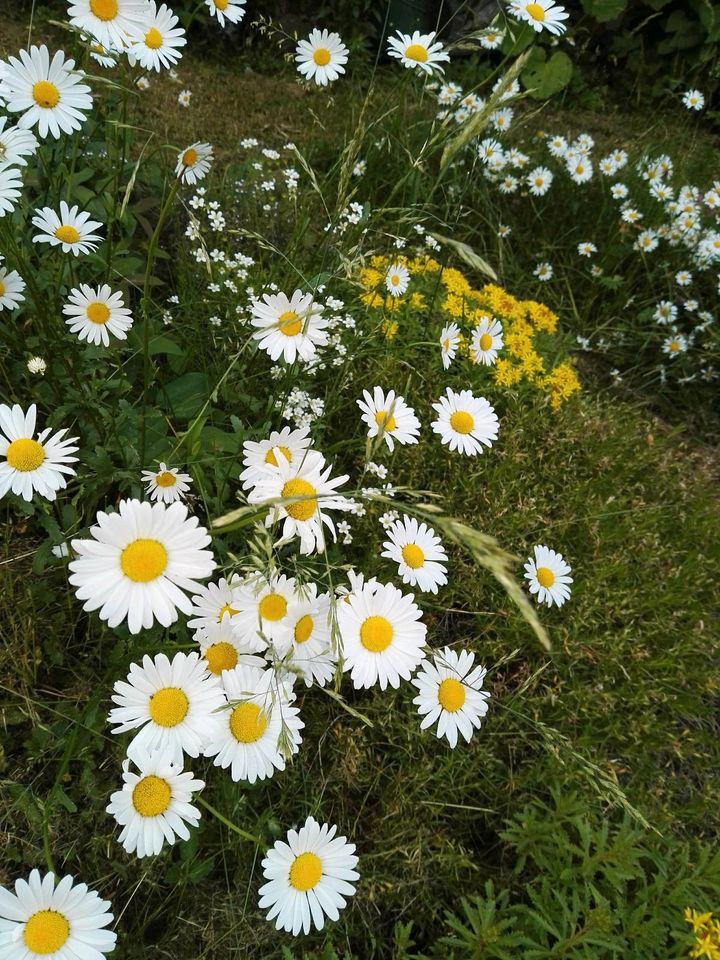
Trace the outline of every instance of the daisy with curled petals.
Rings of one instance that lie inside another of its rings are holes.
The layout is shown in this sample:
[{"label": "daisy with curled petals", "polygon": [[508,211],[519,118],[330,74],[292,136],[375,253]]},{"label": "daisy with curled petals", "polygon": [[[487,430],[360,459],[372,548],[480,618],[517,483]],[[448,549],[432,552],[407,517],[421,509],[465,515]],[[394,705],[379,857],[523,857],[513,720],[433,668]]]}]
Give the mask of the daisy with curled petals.
[{"label": "daisy with curled petals", "polygon": [[57,140],[62,133],[71,134],[81,128],[92,105],[89,86],[82,83],[83,75],[74,71],[75,63],[72,59],[66,60],[63,52],[58,50],[51,62],[47,45],[20,51],[19,58],[11,57],[0,65],[0,99],[6,100],[6,110],[12,113],[22,113],[18,125],[27,130],[37,125],[40,137],[44,139],[49,133]]},{"label": "daisy with curled petals", "polygon": [[417,443],[421,425],[413,409],[407,405],[403,397],[395,394],[395,390],[390,390],[386,395],[381,387],[375,386],[372,395],[366,390],[363,391],[363,399],[356,401],[362,412],[362,419],[368,426],[368,437],[371,439],[381,434],[390,451],[394,450],[395,441],[403,445]]},{"label": "daisy with curled petals", "polygon": [[56,875],[48,872],[42,878],[38,870],[33,870],[26,881],[22,879],[16,880],[14,893],[4,887],[0,887],[0,954],[4,960],[34,960],[39,957],[55,960],[100,960],[114,949],[117,937],[115,933],[106,929],[114,920],[108,901],[103,900],[84,883],[76,884],[71,876],[65,876],[56,884]]},{"label": "daisy with curled petals", "polygon": [[326,916],[332,921],[336,921],[348,898],[356,892],[354,884],[359,878],[354,844],[348,843],[344,836],[336,837],[337,827],[319,823],[309,816],[299,831],[289,830],[286,841],[277,840],[262,862],[263,873],[267,881],[260,889],[259,909],[268,910],[267,921],[275,920],[276,929],[298,935],[301,930],[307,935],[313,925],[319,930],[323,928]]},{"label": "daisy with curled petals", "polygon": [[431,424],[432,430],[440,436],[442,443],[448,445],[451,451],[455,451],[472,456],[483,452],[483,446],[492,447],[492,442],[497,438],[499,423],[495,410],[484,397],[475,398],[469,389],[457,392],[447,387],[445,395],[432,405],[439,418]]},{"label": "daisy with curled petals", "polygon": [[475,730],[481,728],[481,718],[487,714],[489,694],[481,689],[487,672],[482,666],[473,667],[474,653],[464,650],[457,653],[448,646],[435,654],[431,661],[425,661],[417,675],[411,682],[419,691],[413,702],[422,718],[421,729],[425,730],[437,722],[436,734],[438,738],[446,737],[451,748],[456,746],[459,732],[468,743]]},{"label": "daisy with curled petals", "polygon": [[212,16],[217,18],[221,27],[224,27],[226,20],[231,23],[237,23],[241,21],[245,14],[245,0],[204,0]]},{"label": "daisy with curled petals", "polygon": [[155,620],[167,628],[178,619],[178,609],[188,615],[193,608],[186,592],[199,590],[199,581],[210,576],[216,565],[208,546],[211,538],[196,517],[188,517],[187,507],[180,503],[166,504],[121,500],[116,514],[97,513],[97,525],[90,528],[91,539],[72,540],[72,547],[78,556],[70,565],[70,581],[85,611],[99,610],[99,616],[113,629],[126,619],[131,634],[151,628]]},{"label": "daisy with curled petals", "polygon": [[443,72],[441,62],[450,60],[448,53],[444,51],[441,43],[434,42],[436,33],[422,34],[417,30],[411,35],[397,31],[397,37],[389,37],[387,53],[390,57],[399,59],[406,68],[420,70],[430,76],[434,71]]},{"label": "daisy with curled petals", "polygon": [[291,628],[287,616],[288,608],[294,597],[296,588],[296,580],[281,574],[274,574],[268,577],[258,574],[250,577],[242,583],[237,595],[239,612],[234,619],[233,625],[243,642],[261,645],[253,649],[262,649],[269,643],[285,643]]},{"label": "daisy with curled petals", "polygon": [[39,146],[38,140],[32,132],[19,126],[5,127],[9,118],[2,116],[0,120],[0,169],[11,166],[27,166],[27,157],[35,154]]},{"label": "daisy with curled petals", "polygon": [[[95,41],[91,41],[89,51],[91,59],[106,69],[110,69],[116,66],[118,61],[117,56],[114,51],[100,44]],[[84,35],[82,39],[88,39]]]},{"label": "daisy with curled petals", "polygon": [[349,587],[341,584],[336,587],[336,596],[347,603],[352,595],[362,592],[363,588],[367,586],[374,594],[381,586],[375,577],[366,579],[365,575],[350,569],[347,574],[349,583]]},{"label": "daisy with curled petals", "polygon": [[132,662],[126,681],[116,681],[111,699],[115,705],[107,715],[114,735],[138,729],[128,749],[128,756],[134,757],[137,749],[148,751],[168,750],[173,763],[182,764],[183,751],[191,757],[198,757],[208,742],[211,727],[216,720],[215,712],[225,704],[222,688],[217,678],[208,674],[205,661],[201,660],[197,651],[190,654],[179,652],[170,660],[162,653],[153,657],[144,655],[142,666]]},{"label": "daisy with curled petals", "polygon": [[460,328],[456,323],[450,323],[442,329],[440,336],[441,357],[444,369],[448,369],[455,357],[462,338]]},{"label": "daisy with curled petals", "polygon": [[11,407],[0,403],[0,498],[11,492],[30,502],[34,492],[51,501],[55,500],[57,492],[67,487],[67,476],[74,476],[76,471],[69,464],[77,462],[78,457],[72,456],[79,448],[74,444],[78,437],[65,438],[66,428],[51,435],[51,429],[47,428],[34,436],[36,424],[36,406],[32,403],[26,414],[18,404]]},{"label": "daisy with curled petals", "polygon": [[329,321],[322,314],[323,306],[313,301],[312,293],[303,294],[301,290],[295,290],[290,299],[283,293],[272,295],[264,294],[261,300],[253,301],[251,324],[258,329],[254,334],[260,348],[269,354],[270,358],[276,362],[281,356],[286,363],[293,363],[298,358],[304,361],[310,360],[316,353],[317,347],[327,345],[329,338],[326,328]]},{"label": "daisy with curled petals", "polygon": [[32,219],[32,224],[42,232],[32,238],[34,243],[48,243],[54,246],[60,245],[63,253],[71,252],[76,256],[93,252],[97,247],[97,241],[101,241],[101,236],[93,232],[96,228],[103,226],[100,222],[89,220],[90,214],[85,212],[80,213],[78,206],[69,207],[63,199],[60,203],[60,214],[49,207],[36,210],[36,215]]},{"label": "daisy with curled petals", "polygon": [[325,30],[313,29],[307,40],[303,39],[297,44],[295,58],[298,70],[307,80],[314,80],[317,85],[326,86],[337,79],[341,74],[345,73],[345,65],[348,59],[348,50],[337,33],[332,33]]},{"label": "daisy with curled petals", "polygon": [[192,607],[190,613],[192,619],[188,620],[188,627],[192,629],[203,628],[212,624],[221,622],[226,613],[232,619],[241,611],[239,595],[244,582],[238,574],[233,574],[229,581],[222,577],[217,583],[213,582],[198,587],[199,592],[192,597]]},{"label": "daisy with curled petals", "polygon": [[9,271],[0,265],[0,311],[5,310],[15,310],[25,299],[24,295],[25,283],[16,271]]},{"label": "daisy with curled petals", "polygon": [[204,751],[206,757],[214,757],[214,765],[229,770],[233,781],[246,781],[253,783],[273,776],[276,770],[284,770],[287,756],[297,752],[302,739],[300,732],[304,726],[297,708],[292,705],[293,695],[289,684],[279,681],[272,670],[261,670],[251,667],[239,666],[223,675],[223,681],[230,708],[221,712],[210,742]]},{"label": "daisy with curled petals", "polygon": [[136,853],[139,858],[159,854],[166,842],[173,845],[177,837],[186,841],[191,837],[187,824],[196,828],[200,819],[200,812],[191,802],[193,793],[202,790],[205,785],[203,781],[194,779],[194,774],[189,771],[183,772],[182,763],[174,762],[172,750],[168,748],[152,751],[139,748],[134,751],[132,761],[140,772],[136,774],[130,771],[130,757],[123,761],[123,788],[112,794],[106,812],[112,815],[122,828],[119,839],[128,854]]},{"label": "daisy with curled petals", "polygon": [[175,172],[179,179],[184,183],[193,184],[205,178],[210,169],[213,158],[213,148],[209,143],[197,142],[184,149],[178,156]]},{"label": "daisy with curled petals", "polygon": [[219,623],[212,623],[197,630],[194,635],[194,639],[199,645],[201,655],[209,672],[222,680],[223,671],[235,669],[239,664],[256,667],[263,669],[266,665],[264,658],[253,655],[266,649],[266,644],[257,637],[242,638],[234,626],[230,615],[226,612]]},{"label": "daisy with curled petals", "polygon": [[170,68],[182,58],[180,50],[187,42],[184,29],[178,26],[179,20],[170,8],[163,4],[158,7],[155,0],[149,0],[145,5],[143,23],[140,29],[131,33],[132,40],[128,53],[128,59],[132,67],[137,61],[143,69],[159,71],[163,68]]},{"label": "daisy with curled petals", "polygon": [[68,16],[72,25],[82,31],[89,34],[103,47],[122,51],[127,44],[127,36],[138,31],[145,21],[146,5],[144,0],[73,0],[68,10]]},{"label": "daisy with curled petals", "polygon": [[109,346],[111,334],[121,340],[127,339],[127,331],[132,327],[133,319],[131,311],[125,307],[121,292],[113,292],[109,285],[105,284],[95,289],[85,283],[80,286],[71,290],[68,303],[63,306],[63,313],[66,317],[65,321],[71,332],[77,334],[80,340],[97,345]]},{"label": "daisy with curled petals", "polygon": [[499,350],[503,348],[503,332],[501,323],[493,317],[482,316],[473,331],[470,346],[471,354],[475,363],[488,366],[495,364]]},{"label": "daisy with curled petals", "polygon": [[337,604],[338,625],[342,641],[344,671],[350,671],[354,689],[368,688],[378,683],[383,691],[388,686],[398,689],[401,679],[409,680],[411,674],[425,656],[426,625],[420,620],[422,612],[413,601],[413,594],[404,595],[399,589],[390,584],[374,586],[368,585],[348,596],[348,601]]},{"label": "daisy with curled petals", "polygon": [[5,168],[0,168],[0,217],[4,217],[8,213],[12,213],[15,208],[17,200],[21,197],[22,180],[20,172],[18,168],[9,167]]},{"label": "daisy with curled petals", "polygon": [[388,269],[385,280],[387,291],[394,297],[401,297],[407,290],[409,285],[410,275],[407,267],[400,263],[392,263]]},{"label": "daisy with curled petals", "polygon": [[287,619],[289,630],[284,640],[273,646],[273,652],[292,676],[300,675],[308,688],[315,683],[323,687],[334,676],[337,657],[333,650],[331,635],[331,619],[330,596],[325,593],[317,595],[317,584],[309,584],[296,590],[294,598],[288,606]]},{"label": "daisy with curled petals", "polygon": [[553,0],[535,0],[531,3],[526,0],[510,0],[509,12],[518,20],[526,22],[538,33],[545,29],[552,34],[559,35],[565,32],[567,28],[564,22],[569,16],[564,7],[555,4]]},{"label": "daisy with curled petals", "polygon": [[417,587],[421,590],[437,594],[439,586],[447,584],[447,556],[440,539],[432,528],[424,523],[418,523],[417,519],[405,515],[400,519],[394,522],[387,531],[389,539],[383,543],[383,551],[380,555],[398,563],[398,572],[404,583]]},{"label": "daisy with curled petals", "polygon": [[297,464],[303,457],[311,444],[307,426],[294,430],[287,426],[278,431],[272,431],[267,439],[258,442],[254,441],[244,441],[243,446],[243,464],[246,468],[240,475],[242,486],[247,489],[252,486],[259,477],[270,469],[278,467],[278,462],[273,449],[278,447],[289,464]]},{"label": "daisy with curled petals", "polygon": [[153,501],[160,501],[167,504],[183,499],[189,490],[193,478],[189,475],[179,473],[178,468],[168,468],[164,462],[160,462],[158,471],[142,471],[141,481],[146,484],[146,492]]},{"label": "daisy with curled petals", "polygon": [[525,572],[525,578],[528,582],[530,593],[536,596],[539,603],[545,603],[550,607],[554,604],[560,608],[570,596],[570,589],[569,584],[573,584],[573,579],[567,575],[571,572],[571,567],[566,563],[562,555],[543,545],[534,547],[534,556],[529,558],[524,566]]}]

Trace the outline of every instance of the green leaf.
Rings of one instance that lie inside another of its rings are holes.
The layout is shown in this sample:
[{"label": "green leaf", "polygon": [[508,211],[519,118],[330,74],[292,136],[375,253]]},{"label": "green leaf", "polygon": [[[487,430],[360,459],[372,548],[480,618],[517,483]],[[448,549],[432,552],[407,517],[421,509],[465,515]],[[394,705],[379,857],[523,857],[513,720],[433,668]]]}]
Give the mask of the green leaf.
[{"label": "green leaf", "polygon": [[598,22],[603,23],[614,20],[624,12],[627,6],[627,0],[582,0],[582,4],[584,11],[594,17]]},{"label": "green leaf", "polygon": [[198,412],[209,396],[211,388],[206,374],[198,372],[190,372],[172,381],[165,387],[164,394],[167,405],[175,417],[180,420],[189,420]]},{"label": "green leaf", "polygon": [[562,51],[557,51],[546,62],[544,50],[535,47],[529,65],[523,72],[521,78],[523,84],[533,98],[542,100],[547,99],[565,88],[570,81],[573,70],[572,60]]}]

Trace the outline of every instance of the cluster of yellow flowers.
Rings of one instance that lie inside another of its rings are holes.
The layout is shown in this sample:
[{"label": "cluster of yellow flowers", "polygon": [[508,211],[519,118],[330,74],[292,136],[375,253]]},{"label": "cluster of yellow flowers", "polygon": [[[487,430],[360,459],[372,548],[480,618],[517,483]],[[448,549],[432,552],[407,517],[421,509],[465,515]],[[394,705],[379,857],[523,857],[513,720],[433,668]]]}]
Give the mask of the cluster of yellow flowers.
[{"label": "cluster of yellow flowers", "polygon": [[714,920],[712,912],[701,913],[690,908],[686,908],[684,912],[685,920],[692,925],[695,938],[695,943],[687,956],[694,958],[706,958],[706,960],[720,960],[720,921]]},{"label": "cluster of yellow flowers", "polygon": [[[574,366],[567,360],[549,368],[547,359],[539,353],[536,341],[539,335],[551,336],[557,332],[558,316],[543,303],[519,300],[500,286],[488,284],[476,290],[460,270],[443,266],[430,256],[415,257],[376,255],[358,275],[363,290],[360,300],[370,308],[383,311],[383,331],[389,340],[396,336],[403,316],[421,312],[429,314],[445,323],[454,321],[461,330],[460,350],[471,357],[469,333],[483,319],[490,315],[501,322],[504,342],[503,356],[498,357],[493,367],[494,380],[500,386],[511,387],[525,381],[549,396],[552,408],[557,409],[581,387]],[[404,267],[411,278],[406,291],[399,296],[388,290],[387,279],[390,270],[397,265]]]}]

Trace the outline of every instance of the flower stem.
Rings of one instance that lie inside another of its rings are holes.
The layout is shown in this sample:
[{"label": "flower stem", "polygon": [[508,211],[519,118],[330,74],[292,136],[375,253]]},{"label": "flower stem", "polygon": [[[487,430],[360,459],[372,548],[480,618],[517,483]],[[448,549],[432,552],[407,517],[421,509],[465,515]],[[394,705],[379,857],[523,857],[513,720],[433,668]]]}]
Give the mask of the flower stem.
[{"label": "flower stem", "polygon": [[195,798],[197,802],[211,813],[223,824],[244,839],[251,841],[258,845],[263,844],[259,838],[237,826],[228,819],[214,807],[200,796]]}]

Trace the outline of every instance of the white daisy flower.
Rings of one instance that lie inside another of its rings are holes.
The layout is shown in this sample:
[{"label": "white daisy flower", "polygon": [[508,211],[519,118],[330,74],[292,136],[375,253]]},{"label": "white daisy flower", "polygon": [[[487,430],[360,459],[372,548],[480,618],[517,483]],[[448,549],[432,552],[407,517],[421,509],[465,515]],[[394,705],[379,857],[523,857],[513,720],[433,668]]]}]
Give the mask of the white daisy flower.
[{"label": "white daisy flower", "polygon": [[213,148],[209,143],[197,142],[179,152],[175,172],[183,183],[193,184],[204,179],[210,169],[213,158]]},{"label": "white daisy flower", "polygon": [[276,362],[281,356],[286,363],[294,363],[296,359],[307,361],[316,356],[317,347],[328,344],[329,336],[326,330],[329,320],[322,315],[323,305],[314,302],[312,293],[303,294],[301,290],[295,290],[290,299],[283,293],[271,295],[265,294],[262,299],[253,301],[251,322],[254,327],[260,328],[253,334],[260,348],[269,354],[270,358]]},{"label": "white daisy flower", "polygon": [[145,0],[72,0],[67,14],[71,24],[78,29],[91,35],[102,47],[117,50],[123,50],[127,44],[127,35],[139,32],[145,20],[146,8]]},{"label": "white daisy flower", "polygon": [[409,407],[402,396],[396,395],[394,390],[389,390],[387,396],[381,387],[375,386],[372,395],[366,390],[363,391],[363,399],[356,401],[362,412],[362,419],[368,426],[368,437],[371,439],[381,434],[389,449],[394,450],[395,441],[403,445],[417,443],[421,425],[413,408]]},{"label": "white daisy flower", "polygon": [[296,589],[294,598],[288,605],[287,618],[288,632],[281,641],[273,645],[273,652],[291,676],[300,675],[308,688],[314,683],[323,686],[334,676],[337,657],[333,649],[331,637],[331,615],[330,596],[325,593],[318,595],[316,583]]},{"label": "white daisy flower", "polygon": [[191,103],[192,91],[188,89],[179,91],[181,92],[178,95],[178,104],[185,108],[189,108]]},{"label": "white daisy flower", "polygon": [[552,156],[559,158],[563,158],[567,152],[568,146],[567,139],[560,135],[554,135],[548,138],[547,143],[548,149]]},{"label": "white daisy flower", "polygon": [[578,184],[582,184],[587,182],[592,179],[593,173],[593,168],[592,163],[588,158],[581,154],[573,154],[569,152],[566,157],[566,168],[573,181]]},{"label": "white daisy flower", "polygon": [[34,375],[44,375],[47,369],[47,363],[42,357],[31,357],[27,363],[27,368],[30,373]]},{"label": "white daisy flower", "polygon": [[154,501],[160,501],[167,504],[184,499],[193,481],[190,475],[179,473],[178,468],[168,468],[164,462],[160,462],[158,471],[142,471],[141,481],[146,484],[146,493]]},{"label": "white daisy flower", "polygon": [[682,97],[683,105],[688,109],[699,111],[703,109],[705,102],[704,96],[702,92],[696,89],[692,89],[685,92]]},{"label": "white daisy flower", "polygon": [[8,213],[12,213],[15,208],[17,202],[22,194],[22,182],[20,170],[16,168],[10,167],[0,168],[0,217],[4,217]]},{"label": "white daisy flower", "polygon": [[82,82],[83,74],[74,72],[75,62],[71,59],[66,60],[63,52],[58,50],[51,62],[47,45],[19,51],[19,58],[9,57],[7,61],[0,63],[0,101],[5,100],[5,109],[13,113],[23,113],[18,123],[19,128],[30,129],[37,124],[39,136],[43,139],[49,134],[57,140],[62,133],[70,134],[80,129],[92,107],[91,88]]},{"label": "white daisy flower", "polygon": [[628,195],[629,191],[626,185],[619,182],[612,185],[611,190],[611,194],[613,199],[620,200],[625,199]]},{"label": "white daisy flower", "polygon": [[13,166],[27,166],[27,157],[35,155],[40,143],[32,132],[17,125],[5,128],[9,118],[0,115],[0,169]]},{"label": "white daisy flower", "polygon": [[461,333],[460,328],[456,323],[451,323],[443,327],[440,336],[441,357],[444,370],[448,369],[455,357],[461,340]]},{"label": "white daisy flower", "polygon": [[392,560],[398,564],[398,572],[404,583],[418,587],[420,590],[437,594],[438,587],[447,583],[447,555],[440,539],[432,528],[425,523],[418,523],[417,519],[403,514],[403,518],[396,521],[387,530],[389,539],[384,542],[382,556]]},{"label": "white daisy flower", "polygon": [[500,47],[504,38],[503,32],[490,28],[485,30],[485,32],[480,35],[479,40],[480,43],[483,48],[489,50],[494,50]]},{"label": "white daisy flower", "polygon": [[109,284],[104,284],[94,289],[85,283],[71,290],[68,303],[63,306],[63,313],[67,317],[65,321],[71,332],[77,334],[80,340],[97,345],[109,346],[110,341],[109,332],[122,341],[127,339],[127,331],[132,327],[133,319],[131,311],[125,307],[121,292],[113,293]]},{"label": "white daisy flower", "polygon": [[231,23],[239,23],[243,18],[245,14],[245,0],[204,0],[211,14],[217,18],[221,27],[224,27],[226,20]]},{"label": "white daisy flower", "polygon": [[349,587],[341,584],[336,587],[336,596],[346,602],[354,595],[361,593],[364,587],[366,587],[375,593],[381,586],[375,577],[366,579],[364,573],[356,573],[353,569],[349,569],[347,576],[349,583]]},{"label": "white daisy flower", "polygon": [[487,672],[482,666],[473,667],[474,653],[464,650],[457,653],[448,646],[433,655],[432,662],[425,660],[417,676],[410,681],[419,691],[413,702],[422,718],[421,729],[425,730],[437,722],[436,737],[446,737],[451,748],[456,746],[459,732],[469,743],[475,730],[481,728],[481,718],[487,714],[489,694],[481,689]]},{"label": "white daisy flower", "polygon": [[205,628],[216,623],[220,623],[225,615],[234,618],[241,610],[239,595],[245,583],[238,574],[233,574],[229,581],[222,577],[219,581],[199,586],[199,593],[192,596],[192,608],[189,615],[194,619],[188,619],[188,627],[192,629]]},{"label": "white daisy flower", "polygon": [[597,248],[595,244],[591,242],[580,242],[577,247],[578,255],[589,258],[593,256],[597,252]]},{"label": "white daisy flower", "polygon": [[354,882],[360,878],[357,870],[358,858],[355,854],[355,845],[348,843],[344,836],[336,837],[337,826],[321,825],[309,816],[299,831],[288,830],[287,841],[278,840],[268,852],[262,863],[263,873],[268,882],[260,888],[259,909],[268,910],[267,919],[275,922],[276,929],[298,935],[301,930],[307,935],[313,925],[319,930],[323,928],[326,916],[333,921],[337,920],[349,897],[355,893]]},{"label": "white daisy flower", "polygon": [[394,297],[398,297],[404,295],[408,288],[410,279],[410,275],[408,270],[402,263],[392,263],[388,269],[385,280],[386,287],[389,293]]},{"label": "white daisy flower", "polygon": [[138,729],[128,749],[128,755],[134,758],[136,749],[148,751],[169,750],[173,762],[182,765],[184,752],[193,758],[198,757],[209,740],[217,719],[215,712],[223,706],[225,700],[219,680],[207,672],[206,665],[197,652],[188,654],[177,652],[171,662],[163,652],[152,658],[145,654],[141,666],[135,663],[130,665],[127,681],[116,681],[111,699],[116,706],[109,711],[108,719],[114,735]]},{"label": "white daisy flower", "polygon": [[189,615],[193,607],[185,591],[196,591],[200,586],[198,582],[210,576],[216,565],[210,550],[206,549],[211,539],[196,517],[189,517],[186,505],[141,502],[137,500],[121,500],[116,514],[97,513],[97,525],[90,528],[91,539],[72,540],[72,546],[78,556],[70,565],[70,581],[85,611],[99,610],[99,616],[113,629],[126,619],[130,633],[151,628],[155,620],[167,628],[178,619],[178,609]]},{"label": "white daisy flower", "polygon": [[[90,57],[96,62],[106,69],[114,68],[117,64],[118,60],[115,51],[108,48],[99,43],[92,41],[90,44]],[[84,35],[81,39],[87,39]]]},{"label": "white daisy flower", "polygon": [[678,313],[678,308],[676,304],[668,300],[660,300],[656,306],[653,317],[658,324],[665,325],[672,323],[677,319]]},{"label": "white daisy flower", "polygon": [[547,168],[542,166],[538,166],[527,175],[526,180],[530,193],[535,196],[542,196],[546,194],[550,188],[553,180],[553,173]]},{"label": "white daisy flower", "polygon": [[300,40],[297,45],[295,58],[298,70],[307,80],[314,80],[318,86],[325,86],[334,81],[345,72],[345,65],[348,59],[348,49],[337,33],[331,33],[326,30],[313,29],[307,39]]},{"label": "white daisy flower", "polygon": [[276,770],[284,771],[287,758],[298,751],[302,738],[300,732],[304,726],[297,708],[292,705],[293,695],[289,684],[280,681],[272,670],[263,670],[240,665],[233,670],[225,672],[223,678],[229,709],[219,714],[219,723],[213,728],[212,737],[204,752],[206,757],[213,757],[214,765],[229,770],[232,780],[253,783],[273,776]]},{"label": "white daisy flower", "polygon": [[259,637],[250,635],[242,638],[233,622],[233,618],[229,613],[225,613],[220,622],[213,622],[197,630],[194,635],[194,640],[200,645],[200,654],[205,662],[208,672],[221,679],[224,671],[235,669],[239,664],[263,669],[266,665],[264,658],[253,655],[266,649],[266,644]]},{"label": "white daisy flower", "polygon": [[414,602],[414,594],[405,595],[392,584],[374,585],[368,584],[347,596],[347,601],[337,604],[338,625],[342,641],[343,669],[350,674],[355,689],[369,688],[378,682],[383,691],[388,686],[398,689],[401,679],[409,680],[412,672],[424,658],[427,628],[421,620],[422,612]]},{"label": "white daisy flower", "polygon": [[261,644],[266,647],[268,643],[281,644],[287,641],[291,628],[287,615],[289,606],[295,598],[296,580],[281,574],[273,574],[268,577],[257,574],[241,582],[237,595],[237,613],[233,618],[233,626],[241,639],[248,644]]},{"label": "white daisy flower", "polygon": [[533,270],[533,274],[541,281],[549,281],[553,276],[553,268],[551,264],[547,262],[539,262]]},{"label": "white daisy flower", "polygon": [[60,245],[63,253],[72,252],[75,256],[92,252],[97,249],[98,242],[103,238],[92,231],[103,225],[99,222],[90,220],[90,213],[80,212],[77,205],[70,207],[63,199],[60,203],[60,214],[48,207],[36,210],[36,215],[32,219],[32,224],[41,231],[32,238],[34,243],[48,243],[54,246]]},{"label": "white daisy flower", "polygon": [[406,68],[418,69],[430,76],[434,71],[444,72],[440,62],[448,62],[450,58],[448,53],[444,51],[441,43],[434,42],[436,33],[422,34],[416,30],[412,35],[404,34],[398,30],[396,37],[388,37],[387,55],[399,60]]},{"label": "white daisy flower", "polygon": [[445,395],[432,405],[439,418],[431,424],[432,431],[440,435],[442,443],[448,445],[451,451],[455,451],[472,456],[483,452],[483,444],[489,448],[498,435],[499,421],[494,409],[484,397],[475,398],[469,389],[457,392],[448,387]]},{"label": "white daisy flower", "polygon": [[284,427],[279,431],[272,431],[268,439],[260,441],[243,441],[243,464],[246,468],[240,475],[240,479],[244,488],[252,487],[258,478],[269,470],[278,467],[278,462],[274,452],[275,447],[279,449],[289,464],[300,462],[311,445],[311,440],[308,435],[309,431],[307,427],[294,430],[289,427]]},{"label": "white daisy flower", "polygon": [[534,547],[534,558],[530,557],[524,566],[525,571],[525,578],[529,583],[530,594],[537,595],[538,603],[545,603],[549,606],[555,605],[559,607],[570,597],[570,589],[569,584],[573,583],[573,579],[567,575],[571,572],[571,568],[564,560],[562,555],[543,545]]},{"label": "white daisy flower", "polygon": [[681,353],[687,352],[688,346],[688,342],[686,337],[680,334],[674,334],[667,338],[663,343],[662,348],[663,352],[671,358],[675,358]]},{"label": "white daisy flower", "polygon": [[76,471],[69,464],[77,462],[78,458],[72,455],[79,449],[75,444],[77,437],[65,438],[66,427],[51,435],[51,428],[46,428],[34,437],[36,422],[36,407],[33,403],[25,414],[19,405],[0,404],[0,481],[0,498],[11,492],[30,502],[34,492],[48,500],[55,500],[57,492],[67,487],[67,477],[75,475]]},{"label": "white daisy flower", "polygon": [[184,29],[178,26],[179,19],[165,3],[157,7],[155,0],[147,0],[144,13],[144,21],[140,30],[131,32],[132,41],[128,51],[128,59],[132,67],[137,61],[143,69],[160,71],[161,67],[168,68],[180,61],[182,54],[180,50],[187,42]]},{"label": "white daisy flower", "polygon": [[4,267],[0,266],[0,311],[5,310],[15,310],[25,300],[24,291],[26,286],[19,274],[15,271],[9,271]]},{"label": "white daisy flower", "polygon": [[686,270],[682,270],[677,272],[675,276],[675,280],[678,285],[683,287],[691,285],[693,280],[693,276],[691,272]]},{"label": "white daisy flower", "polygon": [[138,747],[133,753],[132,760],[140,774],[130,772],[130,757],[123,761],[123,788],[112,793],[106,812],[112,815],[123,828],[118,839],[128,854],[136,853],[139,858],[159,854],[166,842],[173,845],[177,837],[186,841],[191,837],[187,825],[197,828],[201,812],[191,804],[193,793],[202,790],[205,785],[203,781],[194,779],[194,774],[189,771],[183,772],[182,763],[175,763],[173,749],[167,748],[150,751]]},{"label": "white daisy flower", "polygon": [[84,883],[76,884],[71,876],[64,876],[57,885],[54,873],[46,873],[42,879],[38,870],[33,870],[26,881],[22,879],[15,880],[15,893],[0,886],[0,949],[4,960],[48,960],[99,960],[114,949],[117,937],[115,933],[106,929],[114,920],[108,901],[103,900]]},{"label": "white daisy flower", "polygon": [[651,229],[644,230],[638,235],[634,245],[636,249],[642,252],[652,252],[658,247],[659,243],[658,235],[656,231]]},{"label": "white daisy flower", "polygon": [[502,349],[504,345],[502,323],[493,317],[483,316],[473,330],[470,347],[472,357],[476,363],[488,366],[495,364],[497,360],[498,351]]},{"label": "white daisy flower", "polygon": [[564,22],[569,16],[564,7],[555,4],[553,0],[535,0],[531,3],[526,0],[510,0],[509,12],[518,19],[529,24],[537,33],[545,29],[552,34],[559,35],[565,32],[567,28]]}]

